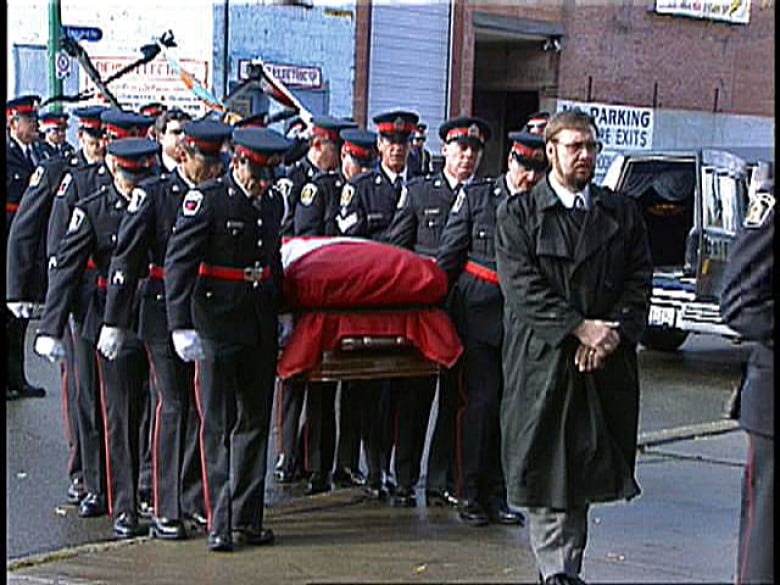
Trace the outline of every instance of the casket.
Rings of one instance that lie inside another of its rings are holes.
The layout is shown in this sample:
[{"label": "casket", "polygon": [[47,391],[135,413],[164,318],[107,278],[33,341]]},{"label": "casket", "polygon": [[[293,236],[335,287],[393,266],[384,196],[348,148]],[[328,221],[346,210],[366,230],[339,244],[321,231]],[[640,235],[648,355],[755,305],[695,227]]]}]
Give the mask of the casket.
[{"label": "casket", "polygon": [[285,275],[284,294],[285,310],[293,314],[293,329],[281,353],[277,369],[280,378],[302,375],[312,381],[325,381],[383,377],[400,377],[436,374],[440,367],[452,367],[462,352],[462,346],[451,320],[442,307],[447,294],[447,276],[432,260],[394,246],[362,239],[321,237],[317,238],[286,238],[281,249]]}]

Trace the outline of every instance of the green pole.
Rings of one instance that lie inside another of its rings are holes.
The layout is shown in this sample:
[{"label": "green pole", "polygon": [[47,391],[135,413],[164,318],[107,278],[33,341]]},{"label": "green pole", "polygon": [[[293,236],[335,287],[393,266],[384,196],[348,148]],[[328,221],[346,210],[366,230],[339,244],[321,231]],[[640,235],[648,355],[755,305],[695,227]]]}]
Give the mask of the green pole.
[{"label": "green pole", "polygon": [[[56,71],[56,58],[60,48],[61,26],[61,0],[49,0],[48,6],[49,40],[47,49],[48,67],[48,86],[49,96],[59,95],[62,94],[62,80],[57,78]],[[51,109],[54,111],[62,111],[62,106],[60,102],[53,102]]]}]

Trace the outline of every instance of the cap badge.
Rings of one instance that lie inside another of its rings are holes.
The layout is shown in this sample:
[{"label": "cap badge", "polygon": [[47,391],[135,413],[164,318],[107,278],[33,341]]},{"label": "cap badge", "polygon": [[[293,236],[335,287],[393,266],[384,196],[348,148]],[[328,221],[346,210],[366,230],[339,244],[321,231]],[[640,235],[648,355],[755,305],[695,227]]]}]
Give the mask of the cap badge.
[{"label": "cap badge", "polygon": [[393,124],[395,132],[399,133],[403,133],[405,128],[405,123],[402,117],[398,116],[395,120]]}]

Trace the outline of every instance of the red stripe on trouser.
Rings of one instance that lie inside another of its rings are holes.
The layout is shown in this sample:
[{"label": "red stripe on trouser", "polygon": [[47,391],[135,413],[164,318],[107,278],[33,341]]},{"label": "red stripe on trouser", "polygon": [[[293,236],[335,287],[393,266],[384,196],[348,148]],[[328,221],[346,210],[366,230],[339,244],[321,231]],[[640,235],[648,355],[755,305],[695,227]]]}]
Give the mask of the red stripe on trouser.
[{"label": "red stripe on trouser", "polygon": [[110,450],[110,441],[109,437],[110,431],[110,427],[108,421],[106,401],[106,393],[102,366],[99,357],[96,361],[101,398],[101,409],[104,425],[104,436],[106,463],[107,485],[107,500],[109,516],[113,516],[113,497]]},{"label": "red stripe on trouser", "polygon": [[457,497],[463,497],[463,461],[462,457],[463,445],[463,425],[462,421],[468,405],[468,398],[465,387],[463,361],[456,365],[455,379],[456,393],[460,397],[462,405],[457,408],[455,420],[455,455],[454,459],[455,475],[455,489]]},{"label": "red stripe on trouser", "polygon": [[200,454],[204,495],[204,503],[208,527],[210,530],[212,523],[212,514],[207,470],[205,458],[205,450],[204,431],[206,419],[201,406],[199,374],[200,370],[200,362],[196,359],[195,364],[194,382],[195,398],[196,407],[201,421],[199,434],[200,448]]},{"label": "red stripe on trouser", "polygon": [[747,511],[746,524],[743,533],[742,545],[740,555],[742,561],[736,580],[736,585],[742,585],[744,577],[747,571],[747,565],[749,556],[748,552],[754,517],[753,473],[755,460],[753,437],[748,432],[748,443],[747,462],[745,470],[745,495]]},{"label": "red stripe on trouser", "polygon": [[152,480],[153,506],[155,518],[159,516],[158,502],[159,498],[158,493],[158,464],[159,432],[160,414],[163,400],[162,393],[159,389],[158,380],[152,356],[148,346],[144,344],[151,375],[151,381],[153,388],[157,395],[158,399],[154,417],[154,431],[152,441],[151,453],[152,461]]},{"label": "red stripe on trouser", "polygon": [[61,402],[64,431],[69,453],[68,458],[68,469],[71,469],[75,453],[73,435],[72,429],[70,423],[70,416],[68,398],[68,375],[65,360],[60,363],[61,377]]}]

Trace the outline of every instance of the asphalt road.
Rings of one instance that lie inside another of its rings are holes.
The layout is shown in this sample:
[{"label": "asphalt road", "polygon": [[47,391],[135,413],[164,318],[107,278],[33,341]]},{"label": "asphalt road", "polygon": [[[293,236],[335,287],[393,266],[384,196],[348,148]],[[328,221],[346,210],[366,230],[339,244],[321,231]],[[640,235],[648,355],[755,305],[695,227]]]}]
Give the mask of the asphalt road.
[{"label": "asphalt road", "polygon": [[[691,563],[698,563],[712,580],[728,580],[735,552],[741,462],[744,458],[744,440],[737,431],[709,439],[688,437],[648,449],[640,458],[638,475],[645,499],[672,490],[678,495],[673,506],[653,506],[647,517],[631,515],[631,525],[621,525],[625,520],[625,504],[598,507],[594,513],[590,556],[597,574],[606,579],[625,562],[633,562],[641,571],[643,555],[650,557],[660,552],[670,555],[669,579],[689,574]],[[33,354],[29,334],[27,368],[29,381],[47,387],[48,395],[42,399],[29,399],[6,403],[7,559],[11,560],[83,544],[110,540],[110,523],[107,518],[79,519],[74,507],[63,504],[67,482],[64,471],[66,451],[62,426],[58,368]],[[692,336],[678,352],[671,354],[640,350],[641,399],[640,433],[646,434],[690,425],[720,420],[728,395],[739,378],[739,363],[747,357],[748,346],[735,346],[716,337]],[[713,529],[702,534],[698,547],[710,552],[693,560],[690,542],[682,542],[685,523],[696,520]],[[621,531],[664,531],[663,540],[649,539],[645,549],[627,553]],[[300,496],[300,491],[280,489],[269,480],[269,505]],[[654,464],[663,464],[664,474],[644,472]],[[600,534],[601,523],[609,524],[610,530]],[[720,520],[710,523],[710,515]]]}]

